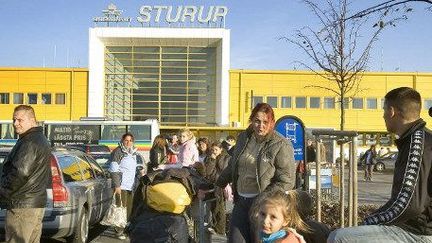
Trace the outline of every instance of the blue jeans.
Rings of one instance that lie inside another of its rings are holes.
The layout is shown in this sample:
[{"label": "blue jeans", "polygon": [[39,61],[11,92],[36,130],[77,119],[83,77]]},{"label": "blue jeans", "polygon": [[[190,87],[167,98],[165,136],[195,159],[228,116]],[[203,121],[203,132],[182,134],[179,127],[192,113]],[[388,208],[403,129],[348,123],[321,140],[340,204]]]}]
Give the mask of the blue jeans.
[{"label": "blue jeans", "polygon": [[397,226],[374,225],[365,226],[351,227],[338,229],[332,232],[327,239],[327,243],[343,243],[347,242],[352,243],[385,243],[389,242],[394,243],[432,243],[432,236],[424,235],[417,235],[404,230]]}]

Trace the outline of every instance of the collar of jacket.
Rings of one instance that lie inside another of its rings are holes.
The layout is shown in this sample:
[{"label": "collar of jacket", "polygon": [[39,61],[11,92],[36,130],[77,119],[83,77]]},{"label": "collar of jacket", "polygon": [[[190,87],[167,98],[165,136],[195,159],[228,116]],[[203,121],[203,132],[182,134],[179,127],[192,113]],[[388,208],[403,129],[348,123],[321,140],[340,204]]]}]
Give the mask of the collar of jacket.
[{"label": "collar of jacket", "polygon": [[28,130],[22,134],[20,136],[19,134],[19,139],[21,139],[28,135],[29,134],[35,132],[43,132],[43,130],[41,126],[36,126],[38,127],[33,127]]},{"label": "collar of jacket", "polygon": [[424,128],[426,124],[426,122],[422,121],[424,120],[420,118],[412,123],[411,127],[398,139],[395,140],[395,142],[398,148],[399,148],[405,143],[407,139],[410,139],[412,133],[413,133],[417,130]]},{"label": "collar of jacket", "polygon": [[118,144],[122,152],[128,154],[134,155],[137,151],[138,149],[134,146],[133,146],[130,148],[129,149],[124,146],[122,142],[119,142]]},{"label": "collar of jacket", "polygon": [[[266,134],[262,142],[267,142],[271,140],[275,134],[274,135],[274,130],[270,130],[272,131],[269,131],[267,135]],[[251,138],[252,134],[253,136],[254,131],[252,127],[252,125],[248,125],[250,126],[246,129],[246,131],[248,138]]]}]

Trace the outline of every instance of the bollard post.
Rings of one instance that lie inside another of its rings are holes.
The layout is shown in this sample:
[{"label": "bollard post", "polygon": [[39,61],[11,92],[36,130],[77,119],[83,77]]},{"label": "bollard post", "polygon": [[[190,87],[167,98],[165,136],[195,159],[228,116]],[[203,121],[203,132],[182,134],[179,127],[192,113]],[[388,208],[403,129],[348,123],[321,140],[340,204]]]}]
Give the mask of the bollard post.
[{"label": "bollard post", "polygon": [[354,163],[353,172],[353,189],[352,187],[353,193],[353,226],[357,226],[358,224],[358,193],[357,195],[358,187],[358,180],[357,153],[357,137],[353,135],[352,139],[352,143],[351,143],[353,147],[352,152],[353,150],[353,165]]},{"label": "bollard post", "polygon": [[344,173],[344,167],[345,169],[344,162],[344,153],[343,149],[344,145],[342,141],[340,144],[340,164],[339,179],[340,177],[339,186],[339,200],[341,209],[340,212],[340,218],[341,228],[344,228],[344,213],[345,203],[344,198],[345,194],[344,185],[345,187],[344,178],[345,178]]},{"label": "bollard post", "polygon": [[318,222],[321,222],[321,184],[320,175],[321,167],[320,169],[321,157],[321,146],[319,146],[320,141],[319,140],[319,136],[316,136],[316,143],[317,147],[316,154],[316,189],[317,209],[317,213],[316,218]]},{"label": "bollard post", "polygon": [[349,146],[349,175],[348,179],[349,183],[348,190],[348,225],[350,228],[353,224],[353,171],[354,167],[353,160],[353,145],[352,141],[350,141]]}]

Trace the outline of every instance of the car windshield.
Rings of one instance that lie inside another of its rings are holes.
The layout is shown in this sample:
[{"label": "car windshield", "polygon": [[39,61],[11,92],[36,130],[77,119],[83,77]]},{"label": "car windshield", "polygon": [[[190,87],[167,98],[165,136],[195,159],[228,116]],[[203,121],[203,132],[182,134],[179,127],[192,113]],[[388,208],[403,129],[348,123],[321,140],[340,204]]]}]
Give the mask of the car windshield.
[{"label": "car windshield", "polygon": [[109,167],[109,163],[108,163],[110,158],[110,154],[105,153],[103,154],[93,154],[91,155],[95,160],[103,169],[107,170]]}]

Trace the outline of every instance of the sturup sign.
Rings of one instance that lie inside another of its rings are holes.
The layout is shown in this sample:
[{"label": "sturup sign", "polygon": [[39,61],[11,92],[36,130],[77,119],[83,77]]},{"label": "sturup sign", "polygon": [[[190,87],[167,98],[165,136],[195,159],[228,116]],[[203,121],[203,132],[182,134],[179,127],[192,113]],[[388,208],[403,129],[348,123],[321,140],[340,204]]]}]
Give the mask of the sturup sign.
[{"label": "sturup sign", "polygon": [[[201,6],[175,6],[177,7],[170,6],[154,5],[156,6],[142,5],[139,10],[139,16],[136,17],[136,21],[142,25],[146,24],[151,25],[152,23],[156,24],[165,23],[170,25],[175,23],[184,24],[189,24],[193,25],[195,23],[204,25],[215,24],[216,27],[219,24],[224,24],[228,9],[226,6],[207,6],[209,7]],[[107,24],[108,27],[110,23],[128,23],[129,25],[133,22],[131,17],[122,17],[121,15],[123,11],[118,9],[114,4],[110,4],[107,9],[102,11],[105,16],[98,17],[94,17],[93,20],[96,23],[102,22]],[[182,27],[186,27],[183,24]]]},{"label": "sturup sign", "polygon": [[174,9],[173,6],[142,6],[139,11],[140,15],[136,20],[141,23],[146,23],[150,22],[153,17],[154,22],[158,23],[164,18],[165,22],[170,23],[174,23],[179,22],[183,23],[188,21],[192,23],[196,21],[203,24],[205,23],[212,22],[216,23],[222,20],[226,15],[228,11],[227,7],[223,6],[210,6],[207,8],[203,6],[179,6]]}]

